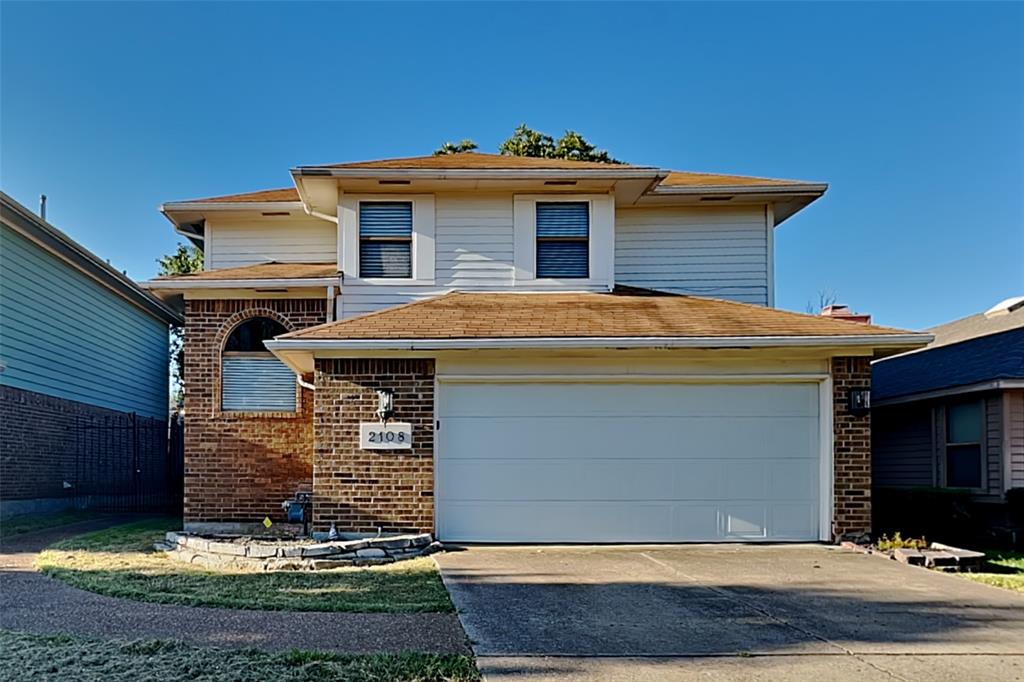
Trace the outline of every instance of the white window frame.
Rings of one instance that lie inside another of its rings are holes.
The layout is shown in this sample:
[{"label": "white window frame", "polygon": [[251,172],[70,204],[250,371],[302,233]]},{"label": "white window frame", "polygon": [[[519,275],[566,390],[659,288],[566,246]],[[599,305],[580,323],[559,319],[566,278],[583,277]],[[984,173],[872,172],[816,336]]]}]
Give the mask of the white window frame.
[{"label": "white window frame", "polygon": [[[568,289],[591,288],[601,285],[610,289],[614,284],[614,243],[615,201],[612,194],[516,194],[514,198],[513,222],[514,226],[514,267],[516,284],[536,284]],[[589,207],[589,278],[537,278],[536,273],[536,204],[543,202],[586,202]]]},{"label": "white window frame", "polygon": [[[339,248],[338,261],[347,283],[388,286],[418,284],[435,284],[435,196],[426,194],[342,194],[339,198],[338,212],[339,220]],[[359,206],[360,202],[411,202],[413,218],[411,250],[412,276],[408,278],[360,278],[359,273]]]}]

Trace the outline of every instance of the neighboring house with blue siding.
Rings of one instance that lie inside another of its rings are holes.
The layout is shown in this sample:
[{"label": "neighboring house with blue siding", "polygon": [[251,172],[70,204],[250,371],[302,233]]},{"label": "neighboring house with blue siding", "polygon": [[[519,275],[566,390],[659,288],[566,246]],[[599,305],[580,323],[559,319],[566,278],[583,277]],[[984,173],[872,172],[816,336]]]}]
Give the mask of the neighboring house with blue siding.
[{"label": "neighboring house with blue siding", "polygon": [[[116,480],[108,457],[113,442],[124,443],[132,415],[166,422],[168,411],[168,327],[182,323],[178,314],[129,279],[5,194],[0,193],[0,418],[0,509],[5,514],[65,506],[74,498],[81,500],[88,468]],[[85,427],[98,424],[118,430],[105,434],[121,438],[98,439],[98,430],[90,433],[95,444],[82,434]],[[91,495],[103,492],[95,489],[97,481],[89,481]],[[156,440],[147,436],[146,447],[157,448]],[[139,436],[132,434],[133,447]]]},{"label": "neighboring house with blue siding", "polygon": [[923,349],[874,362],[872,369],[873,395],[873,472],[875,488],[941,487],[968,490],[975,501],[993,504],[1004,503],[1008,490],[1024,487],[1024,295],[1005,300],[986,311],[929,329],[935,340]]}]

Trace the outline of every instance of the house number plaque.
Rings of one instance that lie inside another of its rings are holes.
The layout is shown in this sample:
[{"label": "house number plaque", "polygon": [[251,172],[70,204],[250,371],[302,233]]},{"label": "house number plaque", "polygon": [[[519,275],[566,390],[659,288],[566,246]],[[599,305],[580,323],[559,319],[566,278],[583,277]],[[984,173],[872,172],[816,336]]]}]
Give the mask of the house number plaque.
[{"label": "house number plaque", "polygon": [[412,449],[412,427],[411,423],[395,422],[362,422],[360,426],[360,449],[387,450]]}]

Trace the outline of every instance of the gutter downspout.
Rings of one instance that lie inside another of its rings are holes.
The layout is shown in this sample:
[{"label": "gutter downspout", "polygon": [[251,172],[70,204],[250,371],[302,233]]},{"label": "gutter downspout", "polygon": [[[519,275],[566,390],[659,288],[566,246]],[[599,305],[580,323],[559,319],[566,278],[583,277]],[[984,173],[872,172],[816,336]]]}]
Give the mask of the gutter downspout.
[{"label": "gutter downspout", "polygon": [[300,375],[296,373],[296,381],[298,385],[304,388],[314,391],[316,390],[315,385],[304,381]]}]

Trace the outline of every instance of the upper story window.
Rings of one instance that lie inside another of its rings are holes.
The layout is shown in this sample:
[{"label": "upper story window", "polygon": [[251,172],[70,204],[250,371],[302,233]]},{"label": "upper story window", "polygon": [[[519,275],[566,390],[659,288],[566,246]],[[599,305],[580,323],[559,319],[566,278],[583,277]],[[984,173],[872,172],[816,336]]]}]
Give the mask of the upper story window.
[{"label": "upper story window", "polygon": [[221,407],[223,411],[254,412],[294,412],[296,408],[296,383],[294,373],[266,349],[264,342],[288,331],[283,325],[270,318],[256,317],[241,323],[229,335],[222,354],[221,365]]},{"label": "upper story window", "polygon": [[948,405],[946,413],[946,485],[950,487],[979,488],[982,486],[982,440],[984,411],[980,400],[971,402]]},{"label": "upper story window", "polygon": [[589,278],[590,211],[588,202],[536,202],[536,278]]},{"label": "upper story window", "polygon": [[412,278],[413,203],[406,201],[380,201],[376,202],[360,202],[358,219],[359,241],[359,276],[363,278]]}]

